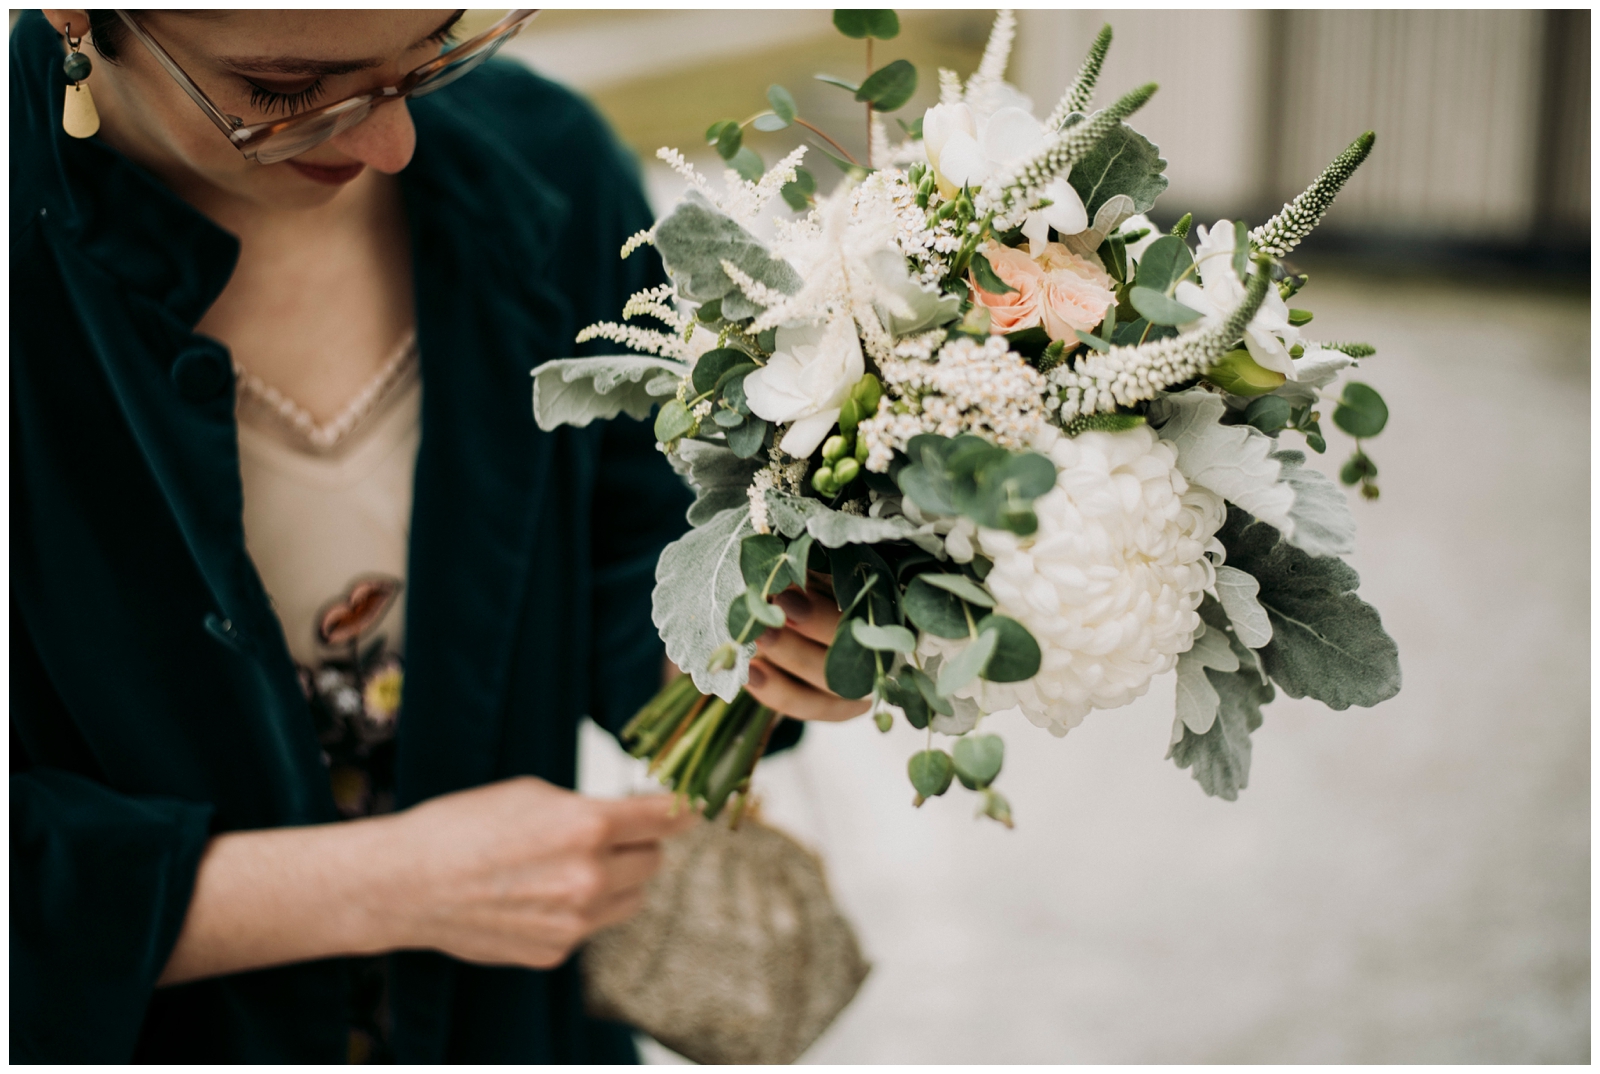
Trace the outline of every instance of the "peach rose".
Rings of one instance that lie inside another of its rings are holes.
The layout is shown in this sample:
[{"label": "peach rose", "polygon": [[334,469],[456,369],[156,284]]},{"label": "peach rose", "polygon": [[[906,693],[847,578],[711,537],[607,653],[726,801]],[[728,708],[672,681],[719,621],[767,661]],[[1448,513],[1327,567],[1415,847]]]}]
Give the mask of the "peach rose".
[{"label": "peach rose", "polygon": [[1111,278],[1100,265],[1074,253],[1058,242],[1045,245],[1036,262],[1041,269],[1039,312],[1046,332],[1052,339],[1075,340],[1074,329],[1089,332],[1100,324],[1116,301]]},{"label": "peach rose", "polygon": [[990,329],[992,334],[1008,334],[1040,324],[1041,293],[1046,273],[1024,250],[1011,248],[989,241],[980,251],[1003,282],[1017,290],[1004,294],[993,294],[982,289],[974,277],[970,280],[975,303],[988,309],[991,318]]}]

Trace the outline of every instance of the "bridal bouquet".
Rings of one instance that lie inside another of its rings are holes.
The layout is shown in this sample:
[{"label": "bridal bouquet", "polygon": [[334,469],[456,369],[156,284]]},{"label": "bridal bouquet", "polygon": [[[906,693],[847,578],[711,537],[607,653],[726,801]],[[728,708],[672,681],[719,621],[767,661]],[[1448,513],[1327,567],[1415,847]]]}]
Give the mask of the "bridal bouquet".
[{"label": "bridal bouquet", "polygon": [[[792,586],[830,587],[843,616],[825,660],[829,687],[844,698],[870,698],[881,729],[902,718],[929,738],[908,764],[916,805],[959,782],[980,796],[980,812],[1011,825],[1011,807],[993,786],[1003,761],[1003,740],[979,730],[988,715],[1012,709],[1059,737],[1094,710],[1123,707],[1175,669],[1177,706],[1167,755],[1209,794],[1231,799],[1247,784],[1252,735],[1277,689],[1339,708],[1376,705],[1400,689],[1397,651],[1345,562],[1356,529],[1343,492],[1297,450],[1327,451],[1324,417],[1355,442],[1341,479],[1375,499],[1377,469],[1363,447],[1389,416],[1379,393],[1349,376],[1373,347],[1308,338],[1312,312],[1289,305],[1308,280],[1286,262],[1372,147],[1372,133],[1361,135],[1298,197],[1261,226],[1226,220],[1192,229],[1188,214],[1163,235],[1146,215],[1167,185],[1159,149],[1125,123],[1157,90],[1148,84],[1095,111],[1090,104],[1112,31],[1102,30],[1072,84],[1042,121],[1004,77],[1015,21],[1001,11],[980,67],[968,80],[940,70],[940,101],[892,143],[884,119],[913,96],[917,71],[899,59],[857,83],[820,75],[867,105],[869,156],[860,162],[799,114],[791,94],[774,85],[756,116],[713,124],[707,138],[729,166],[720,192],[673,150],[659,152],[691,185],[680,204],[621,251],[654,244],[673,282],[632,297],[618,322],[590,326],[578,339],[606,338],[641,354],[553,361],[534,371],[534,407],[541,428],[654,411],[659,446],[697,490],[689,532],[661,554],[652,604],[669,657],[687,671],[637,714],[624,736],[662,779],[711,817],[742,795],[777,717],[741,690],[755,636],[786,621],[770,597]],[[823,197],[798,148],[768,170],[746,136],[800,125],[847,175]],[[837,11],[835,25],[870,46],[898,32],[892,11]],[[755,236],[779,197],[795,212],[778,211],[768,242]],[[625,323],[648,315],[666,330]]]}]

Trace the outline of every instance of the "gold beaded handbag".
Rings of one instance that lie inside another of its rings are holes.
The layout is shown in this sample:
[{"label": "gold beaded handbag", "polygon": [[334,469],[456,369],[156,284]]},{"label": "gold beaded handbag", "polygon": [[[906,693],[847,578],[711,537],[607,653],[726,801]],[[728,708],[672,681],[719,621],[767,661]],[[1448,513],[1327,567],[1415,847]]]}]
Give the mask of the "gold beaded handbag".
[{"label": "gold beaded handbag", "polygon": [[587,1004],[592,1015],[633,1025],[680,1055],[703,1064],[787,1064],[799,1058],[852,1000],[870,968],[862,956],[852,928],[831,899],[819,859],[789,836],[748,815],[736,830],[710,821],[664,843],[664,867],[651,883],[645,908],[631,920],[595,934],[581,954]]}]

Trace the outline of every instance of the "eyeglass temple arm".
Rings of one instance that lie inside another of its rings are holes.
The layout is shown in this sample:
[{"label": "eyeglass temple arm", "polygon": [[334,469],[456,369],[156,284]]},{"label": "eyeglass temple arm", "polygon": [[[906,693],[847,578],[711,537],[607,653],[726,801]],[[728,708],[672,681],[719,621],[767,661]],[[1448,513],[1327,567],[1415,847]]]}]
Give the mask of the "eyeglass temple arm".
[{"label": "eyeglass temple arm", "polygon": [[115,13],[168,73],[195,103],[230,140],[235,140],[234,135],[243,125],[242,119],[223,113],[152,36],[148,34],[138,22],[128,11],[114,9]]}]

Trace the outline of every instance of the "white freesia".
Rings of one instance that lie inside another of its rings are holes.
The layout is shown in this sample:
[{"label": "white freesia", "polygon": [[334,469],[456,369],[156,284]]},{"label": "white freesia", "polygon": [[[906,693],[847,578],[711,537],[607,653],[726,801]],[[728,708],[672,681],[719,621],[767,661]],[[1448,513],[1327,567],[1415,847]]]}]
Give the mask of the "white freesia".
[{"label": "white freesia", "polygon": [[[1178,301],[1202,314],[1202,318],[1184,327],[1186,332],[1200,330],[1206,320],[1221,320],[1244,300],[1245,286],[1232,265],[1236,237],[1234,223],[1223,219],[1208,230],[1203,224],[1197,228],[1199,239],[1195,260],[1203,287],[1186,280],[1178,284],[1174,296]],[[1268,287],[1262,305],[1244,332],[1245,344],[1253,360],[1262,367],[1276,371],[1292,381],[1298,374],[1288,349],[1299,341],[1299,331],[1288,321],[1288,308],[1275,287]]]},{"label": "white freesia", "polygon": [[[1022,107],[1002,106],[986,117],[976,114],[969,104],[939,104],[926,111],[923,123],[924,147],[942,195],[953,198],[963,186],[979,187],[998,171],[1038,154],[1046,147],[1047,133],[1041,123]],[[1043,195],[1051,204],[1028,213],[1022,229],[1033,249],[1042,249],[1049,240],[1048,230],[1052,227],[1063,236],[1085,231],[1090,224],[1082,201],[1063,173],[1046,188]]]},{"label": "white freesia", "polygon": [[[1221,551],[1214,537],[1226,517],[1223,498],[1186,480],[1177,467],[1177,451],[1146,426],[1116,433],[1092,432],[1042,439],[1039,445],[1057,466],[1057,486],[1034,502],[1040,528],[1027,539],[1005,531],[978,529],[976,544],[995,564],[985,579],[1000,612],[1024,623],[1042,648],[1042,667],[1034,679],[1018,683],[973,682],[956,695],[974,697],[989,713],[1019,706],[1031,722],[1062,736],[1092,709],[1120,707],[1146,692],[1153,677],[1174,668],[1178,654],[1189,649],[1201,622],[1197,610],[1205,591],[1215,584],[1215,569],[1205,553]],[[952,654],[967,643],[946,641],[923,634],[917,651],[925,657]]]},{"label": "white freesia", "polygon": [[749,374],[744,381],[746,399],[753,414],[776,424],[792,423],[779,444],[782,451],[799,459],[811,456],[837,421],[840,410],[852,387],[864,376],[866,366],[854,325],[848,316],[835,316],[825,325],[778,328],[774,352],[765,366]]}]

